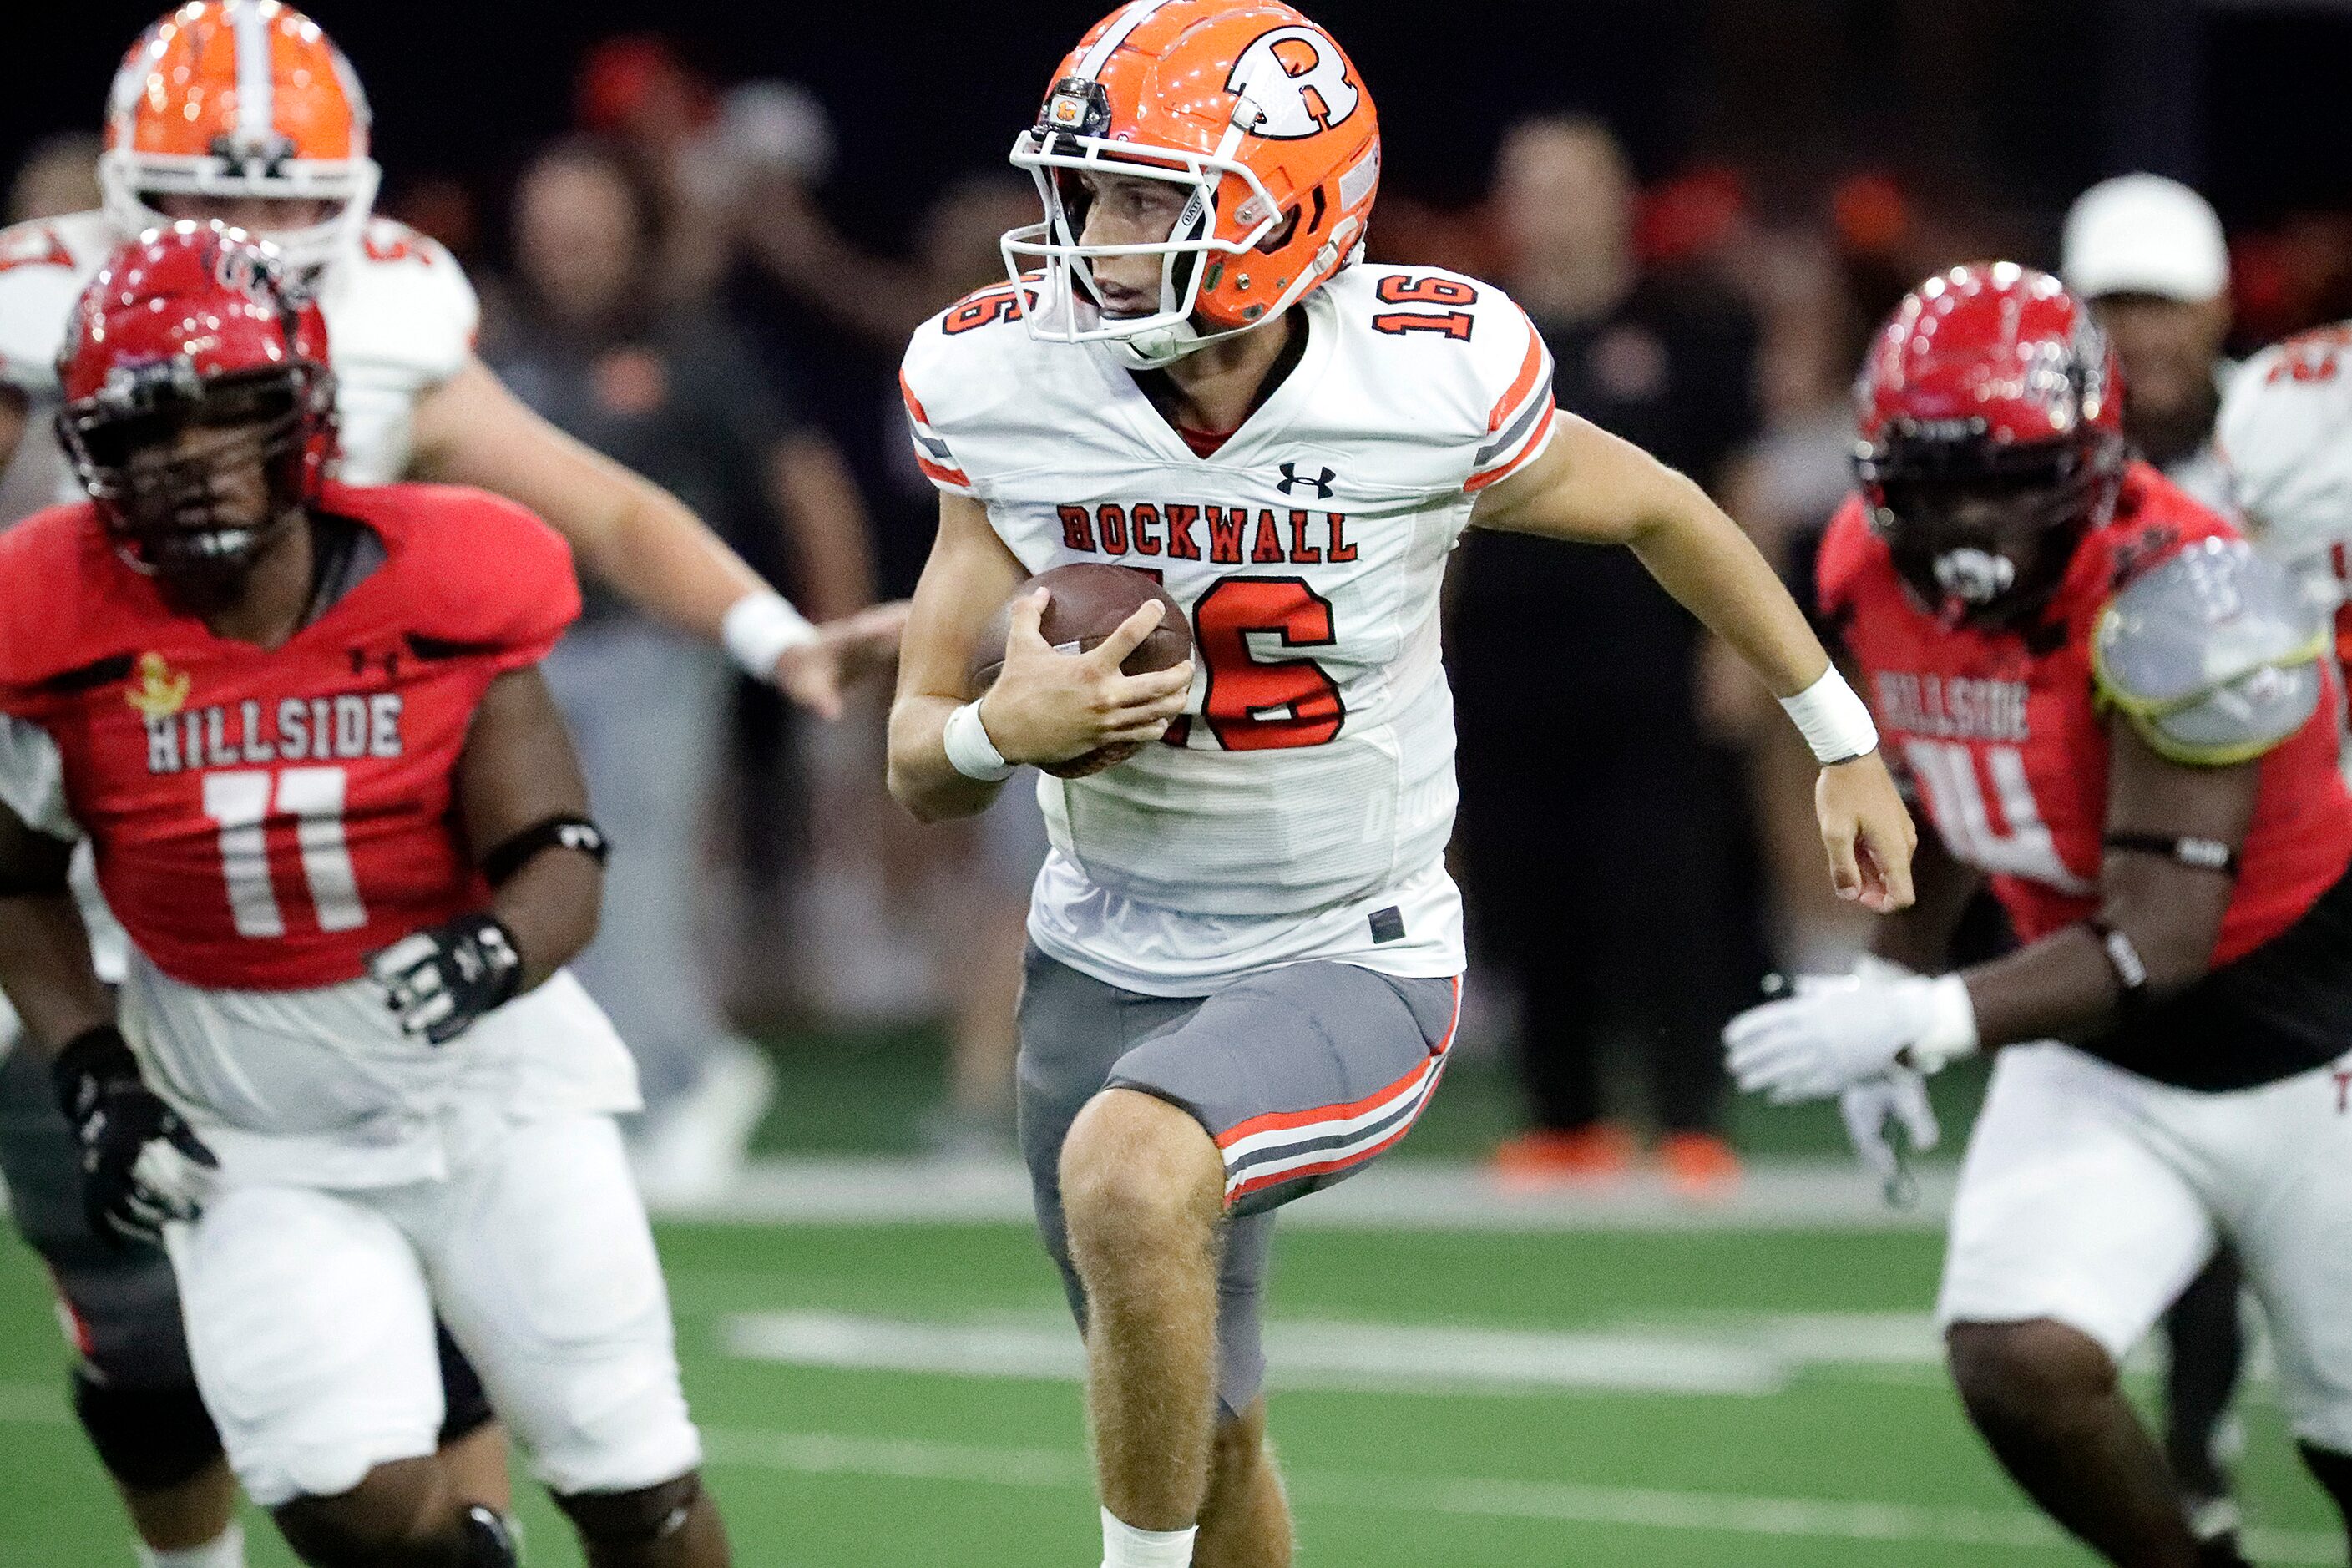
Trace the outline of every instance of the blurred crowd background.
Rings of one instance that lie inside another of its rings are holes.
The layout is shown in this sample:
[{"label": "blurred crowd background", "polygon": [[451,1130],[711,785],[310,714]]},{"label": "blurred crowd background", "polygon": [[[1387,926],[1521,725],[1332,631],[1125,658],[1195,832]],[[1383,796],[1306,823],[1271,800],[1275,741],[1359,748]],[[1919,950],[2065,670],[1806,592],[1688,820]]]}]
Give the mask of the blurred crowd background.
[{"label": "blurred crowd background", "polygon": [[[2352,120],[2336,108],[2352,47],[2352,5],[2200,4],[2188,0],[1333,0],[1310,9],[1347,44],[1379,101],[1388,147],[1374,258],[1448,265],[1505,283],[1539,321],[1559,356],[1560,401],[1701,478],[1792,577],[1848,481],[1846,388],[1868,329],[1916,279],[1948,262],[1997,256],[2055,266],[2069,204],[2104,176],[2147,170],[2193,185],[2227,224],[2228,287],[2204,321],[2236,351],[2352,310]],[[448,245],[484,296],[483,357],[549,419],[674,489],[818,619],[910,592],[929,545],[936,501],[908,452],[894,378],[904,339],[929,312],[1002,275],[995,238],[1035,209],[1002,155],[1097,1],[769,8],[684,0],[654,10],[587,0],[568,9],[320,2],[311,11],[349,52],[373,98],[387,212]],[[1477,980],[1465,1039],[1517,1068],[1513,1107],[1482,1147],[1517,1181],[1612,1175],[1654,1137],[1671,1176],[1700,1190],[1732,1178],[1715,1031],[1770,968],[1823,963],[1857,944],[1852,915],[1829,898],[1810,823],[1811,764],[1763,693],[1712,653],[1627,556],[1477,537],[1458,556],[1449,636],[1462,720],[1465,803],[1457,857],[1476,921]],[[883,1141],[960,1157],[1009,1148],[1011,1016],[1026,888],[1043,830],[1018,801],[970,826],[919,828],[881,793],[882,690],[822,725],[600,595],[586,617],[551,670],[579,725],[606,825],[667,872],[621,879],[591,982],[647,1062],[652,1097],[691,1106],[669,1175],[688,1191],[749,1131],[781,1066],[787,1103],[857,1056],[868,1088],[797,1102],[887,1125]],[[38,64],[0,103],[12,220],[95,206],[93,129],[114,61],[152,13],[110,1],[48,14]],[[2202,443],[2212,348],[2189,329],[2190,374],[2150,388],[2142,444]],[[0,519],[22,514],[55,480],[37,451],[0,479]]]}]

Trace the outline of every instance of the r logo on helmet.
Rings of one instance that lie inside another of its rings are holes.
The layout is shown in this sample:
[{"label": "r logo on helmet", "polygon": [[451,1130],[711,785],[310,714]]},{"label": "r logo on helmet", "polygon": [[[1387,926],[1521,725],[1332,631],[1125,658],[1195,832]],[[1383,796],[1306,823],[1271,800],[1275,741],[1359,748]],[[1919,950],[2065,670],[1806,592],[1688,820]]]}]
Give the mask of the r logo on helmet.
[{"label": "r logo on helmet", "polygon": [[[215,279],[225,289],[231,289],[257,303],[277,309],[282,279],[273,255],[257,243],[215,245],[213,268]],[[230,231],[241,240],[247,238],[239,231]]]},{"label": "r logo on helmet", "polygon": [[1245,127],[1254,134],[1270,139],[1295,140],[1310,137],[1345,122],[1355,111],[1361,96],[1358,86],[1348,79],[1345,62],[1333,44],[1313,26],[1289,26],[1274,29],[1255,39],[1240,56],[1227,80],[1226,89],[1256,106],[1256,119]]}]

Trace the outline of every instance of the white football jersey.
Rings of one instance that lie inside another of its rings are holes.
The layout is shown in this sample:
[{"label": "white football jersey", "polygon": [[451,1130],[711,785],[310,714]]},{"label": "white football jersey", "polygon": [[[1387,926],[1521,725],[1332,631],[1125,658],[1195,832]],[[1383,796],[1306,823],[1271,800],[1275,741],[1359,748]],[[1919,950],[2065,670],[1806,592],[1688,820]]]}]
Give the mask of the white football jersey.
[{"label": "white football jersey", "polygon": [[[2256,545],[2293,571],[2312,604],[2336,620],[2337,648],[2351,679],[2352,625],[2352,322],[2308,332],[2265,349],[2239,368],[2225,390],[2213,439],[2231,484],[2231,500],[2241,526]],[[2346,776],[2352,779],[2352,724],[2348,724],[2342,757]]]},{"label": "white football jersey", "polygon": [[1164,742],[1091,779],[1039,781],[1054,847],[1032,905],[1031,933],[1050,954],[1113,984],[1149,993],[1192,995],[1275,963],[1338,956],[1389,973],[1450,976],[1464,968],[1459,900],[1442,865],[1456,804],[1453,708],[1438,647],[1442,571],[1481,490],[1539,454],[1556,428],[1550,355],[1525,313],[1495,287],[1436,268],[1356,265],[1296,306],[1307,340],[1292,373],[1212,456],[1198,456],[1105,346],[1038,342],[1020,318],[1010,284],[975,295],[917,330],[902,374],[919,461],[940,489],[982,501],[994,530],[1031,574],[1077,562],[1112,563],[1152,573],[1189,616],[1197,673],[1185,715]]},{"label": "white football jersey", "polygon": [[[470,355],[479,317],[477,298],[460,266],[440,244],[387,218],[372,219],[357,249],[327,269],[320,298],[337,378],[342,479],[362,486],[393,482],[404,477],[409,461],[415,400],[456,374]],[[87,212],[0,230],[0,380],[42,403],[55,404],[58,362],[74,303],[119,240],[103,213]],[[79,500],[79,489],[61,499]]]},{"label": "white football jersey", "polygon": [[[410,458],[415,400],[457,374],[470,357],[479,313],[476,295],[457,261],[437,242],[380,216],[367,226],[358,250],[329,268],[320,297],[337,381],[341,478],[354,484],[385,484],[403,478]],[[0,383],[23,392],[37,409],[53,410],[58,398],[58,362],[79,296],[119,242],[104,214],[89,212],[0,229]],[[54,752],[45,735],[0,716],[0,796],[35,825],[57,832],[63,807],[40,794],[54,787]],[[76,881],[101,975],[111,982],[122,977],[126,939],[96,894],[84,852],[78,859]],[[79,485],[68,468],[58,500],[80,500]]]},{"label": "white football jersey", "polygon": [[2331,558],[2352,539],[2352,322],[2299,336],[2266,349],[2244,363],[2229,384],[2217,421],[2216,440],[2231,480],[2232,499],[2250,536],[2267,552],[2330,582],[2338,581],[2342,563]]}]

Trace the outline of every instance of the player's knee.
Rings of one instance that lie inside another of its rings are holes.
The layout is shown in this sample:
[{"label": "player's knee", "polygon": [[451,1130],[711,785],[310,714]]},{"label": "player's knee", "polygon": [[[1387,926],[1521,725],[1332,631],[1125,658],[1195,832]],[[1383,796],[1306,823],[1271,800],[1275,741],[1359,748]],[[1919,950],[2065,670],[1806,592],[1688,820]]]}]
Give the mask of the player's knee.
[{"label": "player's knee", "polygon": [[1214,1144],[1200,1123],[1188,1112],[1166,1101],[1133,1090],[1113,1089],[1099,1094],[1080,1112],[1066,1140],[1060,1160],[1061,1194],[1073,1233],[1113,1245],[1122,1237],[1153,1244],[1188,1229],[1204,1230],[1215,1223],[1222,1195],[1222,1164]]},{"label": "player's knee", "polygon": [[463,1509],[443,1483],[433,1459],[403,1459],[374,1467],[352,1489],[331,1496],[300,1496],[272,1510],[279,1531],[297,1555],[311,1568],[441,1568],[455,1559],[467,1531]]},{"label": "player's knee", "polygon": [[572,1523],[593,1556],[655,1546],[678,1533],[691,1520],[702,1493],[698,1471],[690,1471],[679,1478],[650,1487],[614,1492],[576,1493],[558,1496],[555,1500]]},{"label": "player's knee", "polygon": [[2087,1334],[2050,1319],[2039,1319],[2018,1322],[1955,1324],[1946,1332],[1948,1359],[1954,1382],[1969,1413],[1979,1423],[2014,1427],[2065,1424],[2070,1411],[2115,1393],[2117,1371],[2108,1352]]},{"label": "player's knee", "polygon": [[192,1384],[163,1388],[116,1387],[97,1381],[86,1370],[77,1369],[72,1382],[75,1413],[107,1471],[131,1493],[160,1492],[188,1483],[222,1458],[220,1436]]}]

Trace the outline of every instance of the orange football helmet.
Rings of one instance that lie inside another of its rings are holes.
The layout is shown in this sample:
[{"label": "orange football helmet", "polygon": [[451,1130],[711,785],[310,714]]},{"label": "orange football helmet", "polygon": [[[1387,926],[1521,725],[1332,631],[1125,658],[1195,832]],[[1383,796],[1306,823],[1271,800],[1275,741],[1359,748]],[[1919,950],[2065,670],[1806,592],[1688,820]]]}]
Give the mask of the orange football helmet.
[{"label": "orange football helmet", "polygon": [[255,197],[336,203],[335,215],[318,224],[266,232],[297,270],[323,266],[356,239],[369,216],[381,175],[369,155],[370,110],[360,83],[342,53],[311,19],[278,0],[189,0],[152,26],[126,55],[110,89],[100,177],[107,213],[125,240],[173,221],[148,203],[154,194]]},{"label": "orange football helmet", "polygon": [[[1263,325],[1358,256],[1381,169],[1378,121],[1371,97],[1337,41],[1300,12],[1278,0],[1133,0],[1097,25],[1064,61],[1035,124],[1016,140],[1010,160],[1034,177],[1045,207],[1045,221],[1008,232],[1001,243],[1033,333],[1056,342],[1104,342],[1139,369],[1168,363],[1206,342]],[[1118,246],[1081,244],[1086,197],[1075,176],[1081,170],[1159,179],[1192,187],[1192,195],[1164,242]],[[1160,310],[1146,317],[1108,318],[1091,268],[1096,258],[1151,254],[1162,257]]]}]

